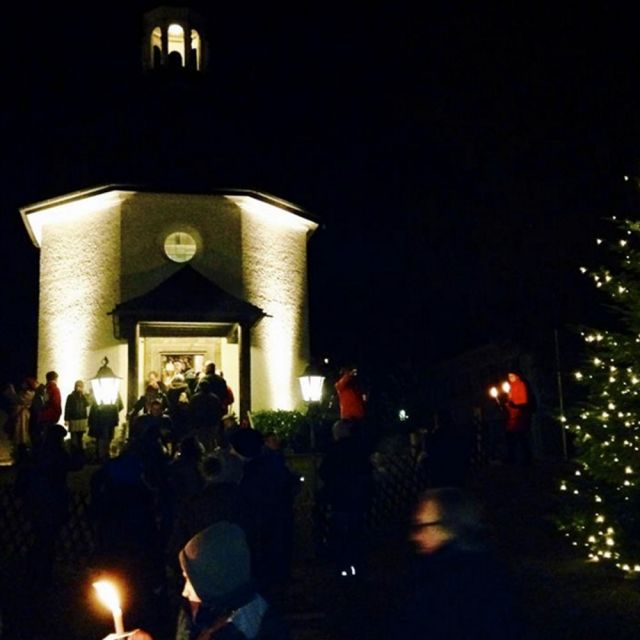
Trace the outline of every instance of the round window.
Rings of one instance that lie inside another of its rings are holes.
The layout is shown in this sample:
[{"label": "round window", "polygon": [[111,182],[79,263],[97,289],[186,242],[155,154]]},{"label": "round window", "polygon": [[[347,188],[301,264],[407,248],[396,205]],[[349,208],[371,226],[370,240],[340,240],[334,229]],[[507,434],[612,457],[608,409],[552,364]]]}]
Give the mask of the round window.
[{"label": "round window", "polygon": [[190,234],[183,232],[174,232],[166,237],[164,244],[164,249],[168,258],[175,262],[181,263],[186,262],[192,259],[196,252],[197,248],[196,242]]}]

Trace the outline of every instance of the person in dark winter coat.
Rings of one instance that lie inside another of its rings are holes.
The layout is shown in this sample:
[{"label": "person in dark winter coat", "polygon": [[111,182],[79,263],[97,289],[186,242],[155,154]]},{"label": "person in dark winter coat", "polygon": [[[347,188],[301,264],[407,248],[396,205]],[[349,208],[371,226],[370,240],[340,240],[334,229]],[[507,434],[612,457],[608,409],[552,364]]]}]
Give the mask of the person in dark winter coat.
[{"label": "person in dark winter coat", "polygon": [[89,430],[89,436],[96,439],[96,453],[98,461],[104,461],[110,458],[110,446],[115,433],[115,429],[119,422],[119,414],[123,407],[122,399],[118,396],[115,404],[100,404],[94,401],[90,408],[88,420]]},{"label": "person in dark winter coat", "polygon": [[175,453],[178,449],[179,444],[187,435],[190,429],[190,418],[189,403],[191,395],[191,391],[182,374],[176,374],[173,378],[170,386],[167,391],[167,398],[168,412],[172,422],[171,452]]},{"label": "person in dark winter coat", "polygon": [[73,392],[68,395],[65,402],[64,417],[65,425],[68,427],[73,445],[81,452],[83,448],[83,437],[88,427],[88,412],[91,402],[88,394],[84,394],[84,383],[81,379],[75,382]]},{"label": "person in dark winter coat", "polygon": [[132,621],[139,625],[150,624],[163,595],[166,595],[166,582],[163,558],[162,537],[159,524],[156,489],[146,479],[144,462],[132,446],[128,446],[122,454],[103,463],[91,476],[91,490],[90,511],[96,544],[95,557],[97,564],[123,576],[130,582]]},{"label": "person in dark winter coat", "polygon": [[333,441],[327,450],[319,467],[318,472],[323,484],[318,500],[329,509],[328,550],[337,564],[338,571],[343,575],[352,576],[356,570],[363,568],[363,551],[362,546],[363,530],[371,496],[372,484],[372,470],[368,454],[363,450],[355,436],[351,432],[350,422],[340,420],[333,425]]},{"label": "person in dark winter coat", "polygon": [[146,386],[144,394],[138,398],[127,415],[130,425],[130,430],[134,428],[135,423],[139,416],[150,412],[151,403],[155,400],[161,400],[163,412],[168,406],[168,402],[167,397],[163,389],[165,389],[164,384],[161,388],[158,381],[154,381]]},{"label": "person in dark winter coat", "polygon": [[211,361],[206,361],[204,369],[204,375],[200,377],[195,391],[200,391],[203,382],[206,382],[208,386],[208,390],[216,395],[220,401],[224,412],[227,405],[226,402],[228,394],[228,385],[222,376],[216,373],[216,367],[215,363]]},{"label": "person in dark winter coat", "polygon": [[219,396],[212,391],[208,380],[205,378],[200,381],[197,392],[190,398],[190,416],[191,424],[207,452],[212,452],[218,444],[220,426],[222,415],[222,404]]},{"label": "person in dark winter coat", "polygon": [[29,422],[29,434],[32,447],[35,448],[39,447],[42,442],[44,428],[39,418],[40,413],[44,407],[46,400],[46,385],[37,382],[34,391],[34,396],[31,403]]},{"label": "person in dark winter coat", "polygon": [[387,636],[397,640],[420,638],[439,640],[458,638],[470,640],[516,640],[525,637],[525,626],[514,584],[505,568],[486,543],[478,505],[467,493],[457,488],[441,488],[427,491],[423,494],[414,513],[411,528],[411,540],[415,546],[416,554],[404,595],[404,602]]},{"label": "person in dark winter coat", "polygon": [[70,495],[67,484],[68,472],[82,468],[83,463],[82,458],[69,453],[63,444],[68,431],[61,425],[55,424],[47,427],[42,444],[30,457],[27,453],[17,461],[16,491],[23,499],[32,528],[34,540],[30,565],[35,586],[45,586],[51,583],[57,537],[63,525],[67,521]]},{"label": "person in dark winter coat", "polygon": [[[195,534],[217,522],[225,521],[237,524],[246,532],[250,521],[247,507],[241,497],[238,483],[240,478],[235,478],[233,470],[229,469],[222,454],[219,452],[205,457],[202,462],[202,471],[205,484],[197,494],[185,496],[175,514],[173,528],[168,546],[169,558],[173,558],[177,561],[177,555],[180,550]],[[171,566],[174,575],[180,576],[179,565]]]},{"label": "person in dark winter coat", "polygon": [[139,417],[131,427],[129,436],[131,441],[143,442],[147,446],[158,445],[163,451],[167,449],[172,437],[173,425],[171,418],[163,413],[163,405],[161,400],[156,399],[151,402],[149,412]]},{"label": "person in dark winter coat", "polygon": [[202,462],[204,455],[204,448],[196,436],[189,436],[182,441],[176,454],[169,463],[167,468],[171,495],[173,496],[172,502],[176,504],[184,502],[190,498],[199,494],[205,483],[205,478],[202,468]]},{"label": "person in dark winter coat", "polygon": [[[176,640],[214,639],[219,640],[288,640],[289,634],[288,629],[275,611],[256,589],[251,578],[250,555],[244,532],[237,525],[223,521],[210,526],[191,538],[179,554],[179,560],[185,579],[183,594],[186,603],[179,615]],[[151,635],[138,629],[132,636],[132,640],[152,640]]]},{"label": "person in dark winter coat", "polygon": [[243,475],[239,485],[240,499],[245,504],[249,518],[247,535],[252,554],[252,564],[255,578],[262,589],[277,588],[283,587],[289,578],[293,539],[293,504],[299,481],[298,477],[293,475],[287,467],[282,457],[263,450],[263,436],[255,429],[241,429],[231,438],[232,451],[244,461]]}]

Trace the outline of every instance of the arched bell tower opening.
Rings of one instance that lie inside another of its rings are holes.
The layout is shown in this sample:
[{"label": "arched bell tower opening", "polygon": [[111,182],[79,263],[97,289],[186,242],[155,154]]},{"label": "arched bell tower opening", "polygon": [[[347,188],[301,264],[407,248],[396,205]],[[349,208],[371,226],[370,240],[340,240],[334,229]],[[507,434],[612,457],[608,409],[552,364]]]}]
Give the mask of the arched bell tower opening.
[{"label": "arched bell tower opening", "polygon": [[144,14],[144,30],[142,52],[142,63],[145,71],[159,71],[164,69],[179,70],[194,72],[205,72],[208,58],[205,22],[197,13],[187,7],[178,7],[160,6]]}]

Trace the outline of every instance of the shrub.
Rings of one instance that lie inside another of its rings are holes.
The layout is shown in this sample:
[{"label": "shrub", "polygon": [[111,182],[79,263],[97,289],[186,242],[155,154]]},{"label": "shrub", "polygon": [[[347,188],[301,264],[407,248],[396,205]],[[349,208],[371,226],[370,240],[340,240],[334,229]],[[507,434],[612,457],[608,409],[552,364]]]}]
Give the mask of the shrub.
[{"label": "shrub", "polygon": [[255,428],[262,433],[274,432],[283,443],[292,443],[296,437],[306,424],[306,419],[305,415],[297,411],[277,410],[262,410],[251,414],[252,423]]}]

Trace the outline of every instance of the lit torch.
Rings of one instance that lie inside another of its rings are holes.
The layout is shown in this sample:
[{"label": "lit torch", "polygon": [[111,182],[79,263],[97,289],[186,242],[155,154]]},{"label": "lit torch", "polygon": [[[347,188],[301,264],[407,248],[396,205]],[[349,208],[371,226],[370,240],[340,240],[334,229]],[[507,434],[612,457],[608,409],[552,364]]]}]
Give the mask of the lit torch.
[{"label": "lit torch", "polygon": [[104,580],[96,582],[93,585],[101,602],[112,612],[116,634],[124,634],[123,615],[117,590],[111,582]]},{"label": "lit torch", "polygon": [[499,393],[497,387],[493,386],[494,387],[491,387],[489,391],[489,395],[496,400],[497,404],[500,405],[500,403],[498,397]]},{"label": "lit torch", "polygon": [[510,384],[508,381],[504,381],[501,386],[502,390],[505,394],[508,394],[510,390]]}]

